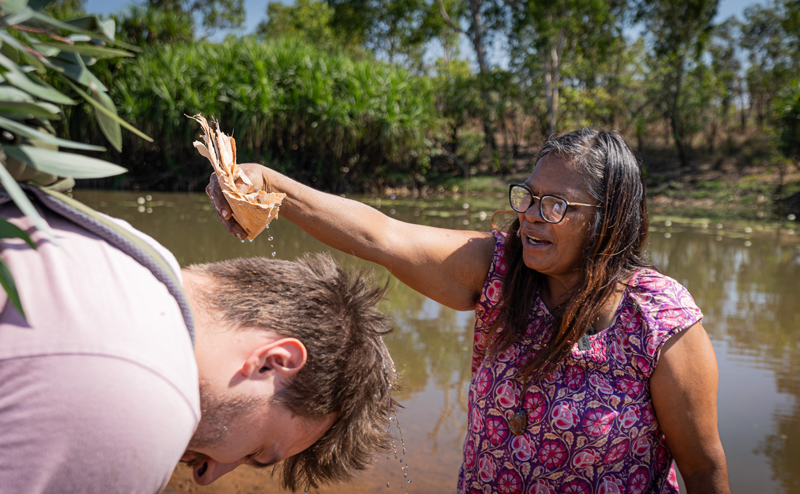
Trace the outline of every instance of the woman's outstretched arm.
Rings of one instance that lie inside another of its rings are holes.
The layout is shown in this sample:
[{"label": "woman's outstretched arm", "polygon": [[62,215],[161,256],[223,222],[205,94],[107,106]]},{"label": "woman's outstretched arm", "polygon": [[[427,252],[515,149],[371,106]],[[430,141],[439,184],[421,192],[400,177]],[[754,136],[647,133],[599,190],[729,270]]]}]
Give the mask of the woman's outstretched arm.
[{"label": "woman's outstretched arm", "polygon": [[717,414],[718,369],[713,347],[701,323],[697,323],[669,339],[663,346],[660,359],[650,379],[652,400],[660,426],[686,485],[688,494],[730,494],[725,456],[719,436]]},{"label": "woman's outstretched arm", "polygon": [[[491,263],[495,240],[490,233],[443,229],[407,223],[390,218],[373,208],[356,201],[321,192],[301,184],[275,171],[256,164],[245,164],[240,167],[256,185],[267,192],[281,192],[287,194],[279,214],[330,247],[382,265],[399,279],[417,291],[453,309],[462,310],[473,310]],[[243,230],[230,215],[230,208],[221,191],[216,177],[214,173],[206,190],[222,222],[230,232],[240,238],[246,238]]]}]

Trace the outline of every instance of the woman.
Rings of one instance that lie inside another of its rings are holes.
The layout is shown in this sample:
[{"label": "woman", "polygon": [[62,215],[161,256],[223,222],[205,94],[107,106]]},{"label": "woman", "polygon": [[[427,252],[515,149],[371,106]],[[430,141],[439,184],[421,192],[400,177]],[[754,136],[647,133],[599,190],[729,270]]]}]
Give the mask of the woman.
[{"label": "woman", "polygon": [[[729,493],[725,457],[718,434],[716,403],[718,379],[714,350],[701,323],[702,315],[685,288],[648,266],[643,251],[649,225],[639,165],[625,141],[617,133],[582,130],[546,142],[530,177],[522,184],[511,185],[509,199],[518,216],[505,234],[456,231],[397,222],[366,205],[310,189],[260,165],[244,165],[250,177],[266,191],[287,193],[281,214],[327,245],[385,266],[406,285],[451,308],[476,311],[467,434],[458,492],[547,493],[623,493],[678,492],[672,461],[674,457],[690,493]],[[234,234],[243,238],[213,177],[208,192],[224,225]]]}]

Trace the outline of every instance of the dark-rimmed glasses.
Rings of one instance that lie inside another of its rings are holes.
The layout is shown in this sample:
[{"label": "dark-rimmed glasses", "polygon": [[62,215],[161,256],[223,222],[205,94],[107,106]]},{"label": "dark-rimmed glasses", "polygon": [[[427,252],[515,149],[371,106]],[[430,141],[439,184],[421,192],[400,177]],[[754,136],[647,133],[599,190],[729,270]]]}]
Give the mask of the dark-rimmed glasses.
[{"label": "dark-rimmed glasses", "polygon": [[555,224],[561,222],[564,218],[569,206],[601,207],[597,205],[570,202],[560,197],[548,194],[540,197],[533,194],[531,190],[524,184],[511,184],[509,187],[509,199],[511,207],[514,211],[523,214],[538,200],[540,216],[547,222]]}]

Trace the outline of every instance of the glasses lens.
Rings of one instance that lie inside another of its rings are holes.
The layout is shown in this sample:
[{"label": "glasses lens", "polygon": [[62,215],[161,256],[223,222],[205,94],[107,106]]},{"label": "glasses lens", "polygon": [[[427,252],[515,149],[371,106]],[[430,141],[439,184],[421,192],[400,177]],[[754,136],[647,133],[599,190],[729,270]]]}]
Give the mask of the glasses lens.
[{"label": "glasses lens", "polygon": [[566,212],[567,206],[566,201],[560,198],[553,196],[544,196],[541,203],[542,211],[544,219],[549,222],[556,223],[560,222],[563,218]]},{"label": "glasses lens", "polygon": [[510,188],[509,198],[511,207],[516,211],[523,213],[530,207],[532,198],[530,193],[526,188],[515,185]]}]

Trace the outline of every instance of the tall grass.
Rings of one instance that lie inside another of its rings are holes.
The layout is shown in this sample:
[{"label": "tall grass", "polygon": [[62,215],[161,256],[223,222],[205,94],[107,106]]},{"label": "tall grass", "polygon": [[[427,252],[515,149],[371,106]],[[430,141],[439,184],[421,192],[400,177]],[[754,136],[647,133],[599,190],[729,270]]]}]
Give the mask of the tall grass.
[{"label": "tall grass", "polygon": [[[427,154],[425,136],[436,120],[429,80],[412,76],[401,68],[369,59],[355,60],[343,54],[324,52],[296,40],[259,41],[245,38],[216,43],[167,45],[152,49],[108,74],[111,93],[121,117],[129,120],[156,140],[152,145],[129,136],[124,144],[125,153],[114,158],[132,171],[129,178],[145,187],[197,188],[203,184],[210,171],[208,164],[190,145],[200,132],[195,123],[184,116],[198,113],[221,121],[223,131],[234,134],[241,163],[250,160],[270,165],[301,180],[335,192],[368,188],[397,173],[412,173],[426,166]],[[73,132],[84,133],[78,120],[87,118],[74,112],[68,125]]]}]

